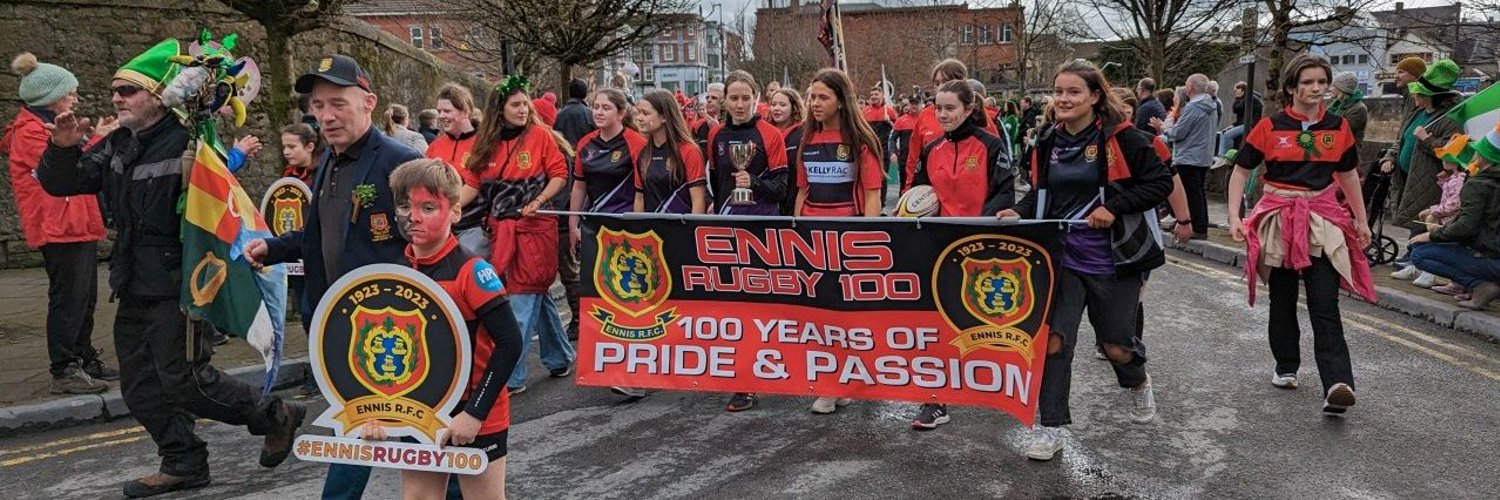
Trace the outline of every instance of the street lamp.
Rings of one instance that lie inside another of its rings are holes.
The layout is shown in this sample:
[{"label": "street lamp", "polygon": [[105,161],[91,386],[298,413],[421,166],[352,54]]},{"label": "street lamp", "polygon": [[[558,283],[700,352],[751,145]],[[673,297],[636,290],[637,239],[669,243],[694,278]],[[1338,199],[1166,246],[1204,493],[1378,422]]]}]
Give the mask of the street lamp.
[{"label": "street lamp", "polygon": [[723,21],[723,14],[722,3],[716,3],[712,4],[718,15],[717,35],[720,43],[720,68],[720,77],[719,82],[723,82],[726,78],[727,58],[727,35],[726,37]]}]

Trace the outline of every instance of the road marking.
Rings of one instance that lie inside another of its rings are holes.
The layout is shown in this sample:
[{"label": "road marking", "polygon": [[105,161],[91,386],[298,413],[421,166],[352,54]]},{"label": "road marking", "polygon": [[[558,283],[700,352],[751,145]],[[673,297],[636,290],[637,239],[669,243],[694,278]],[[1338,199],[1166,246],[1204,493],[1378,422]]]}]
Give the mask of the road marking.
[{"label": "road marking", "polygon": [[[1469,357],[1488,363],[1500,365],[1500,360],[1463,346],[1451,343],[1428,334],[1422,333],[1399,325],[1388,323],[1369,315],[1340,309],[1344,322],[1355,329],[1366,332],[1428,355],[1441,361],[1493,380],[1500,381],[1500,372],[1457,358],[1453,354]],[[1182,269],[1212,278],[1218,278],[1241,285],[1245,283],[1242,277],[1222,270],[1174,258],[1170,258],[1169,263]],[[1453,352],[1452,354],[1438,350],[1402,336],[1403,334]],[[1299,309],[1306,311],[1306,301],[1299,298]]]},{"label": "road marking", "polygon": [[42,444],[7,450],[0,450],[0,457],[8,455],[26,453],[70,444],[85,441],[108,438],[130,434],[143,432],[144,428],[137,426],[112,431],[100,432],[87,435],[61,439]]},{"label": "road marking", "polygon": [[143,440],[148,436],[136,436],[127,438],[107,441],[75,447],[51,452],[19,457],[4,461],[0,461],[0,467],[10,467],[19,465],[38,460],[46,459],[92,449],[131,443]]}]

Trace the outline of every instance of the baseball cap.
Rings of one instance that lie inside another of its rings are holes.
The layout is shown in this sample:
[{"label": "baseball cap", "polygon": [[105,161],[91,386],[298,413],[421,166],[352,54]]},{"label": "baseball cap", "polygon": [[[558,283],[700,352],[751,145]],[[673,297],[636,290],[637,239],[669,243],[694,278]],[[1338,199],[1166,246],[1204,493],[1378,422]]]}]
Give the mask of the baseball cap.
[{"label": "baseball cap", "polygon": [[333,54],[320,59],[316,67],[311,71],[299,77],[295,83],[295,91],[304,94],[311,92],[316,80],[321,79],[342,87],[357,86],[366,91],[371,91],[370,78],[364,69],[351,57],[339,54]]}]

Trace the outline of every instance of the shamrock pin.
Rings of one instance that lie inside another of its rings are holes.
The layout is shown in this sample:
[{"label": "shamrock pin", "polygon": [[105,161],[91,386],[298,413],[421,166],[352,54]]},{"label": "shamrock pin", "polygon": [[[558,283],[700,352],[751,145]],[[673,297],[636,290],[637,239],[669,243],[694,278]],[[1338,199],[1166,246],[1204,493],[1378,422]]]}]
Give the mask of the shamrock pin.
[{"label": "shamrock pin", "polygon": [[373,205],[377,196],[377,192],[374,184],[361,184],[354,187],[352,202],[354,206],[351,212],[351,224],[357,220],[358,214],[360,208],[371,208]]},{"label": "shamrock pin", "polygon": [[1314,136],[1311,131],[1303,130],[1297,137],[1297,144],[1304,149],[1307,158],[1310,158],[1316,150]]}]

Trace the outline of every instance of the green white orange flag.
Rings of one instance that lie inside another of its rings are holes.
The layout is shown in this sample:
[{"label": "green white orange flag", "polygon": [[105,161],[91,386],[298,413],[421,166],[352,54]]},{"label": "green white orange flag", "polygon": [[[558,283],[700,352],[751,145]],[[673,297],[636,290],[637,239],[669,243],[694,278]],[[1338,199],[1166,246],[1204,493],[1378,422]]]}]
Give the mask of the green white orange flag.
[{"label": "green white orange flag", "polygon": [[1500,85],[1491,85],[1490,87],[1462,101],[1444,115],[1460,125],[1462,133],[1472,138],[1484,137],[1500,123]]},{"label": "green white orange flag", "polygon": [[270,232],[253,201],[227,167],[222,156],[200,139],[190,172],[182,223],[183,253],[183,285],[181,305],[191,318],[205,320],[224,333],[243,338],[261,353],[266,362],[266,376],[261,397],[269,393],[275,382],[283,351],[286,295],[285,273],[281,266],[268,266],[257,272],[243,256],[245,245],[256,239],[272,237]]}]

